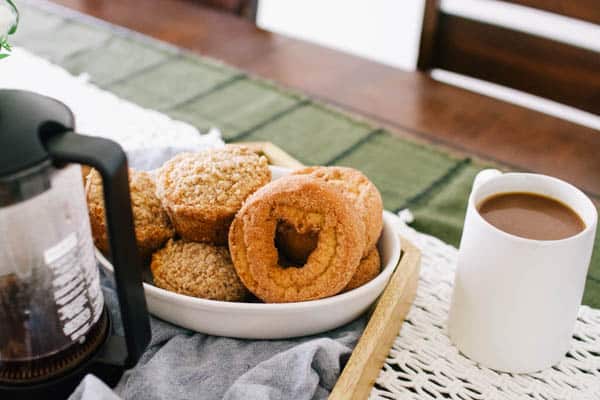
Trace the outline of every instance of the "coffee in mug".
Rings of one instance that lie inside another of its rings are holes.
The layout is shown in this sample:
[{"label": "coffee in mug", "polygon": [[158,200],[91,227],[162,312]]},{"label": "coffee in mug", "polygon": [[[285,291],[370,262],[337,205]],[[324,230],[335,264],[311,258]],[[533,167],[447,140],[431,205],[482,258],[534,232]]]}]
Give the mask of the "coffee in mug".
[{"label": "coffee in mug", "polygon": [[503,231],[523,238],[539,240],[557,240],[564,239],[577,234],[585,229],[585,224],[579,215],[567,205],[556,199],[535,193],[525,192],[506,192],[493,195],[483,200],[477,207],[479,214],[488,222]]},{"label": "coffee in mug", "polygon": [[598,215],[596,207],[583,192],[564,181],[546,175],[523,173],[502,173],[496,170],[483,170],[476,176],[469,199],[459,253],[448,323],[448,331],[451,340],[464,355],[485,366],[496,370],[515,373],[526,373],[538,371],[556,364],[564,357],[569,348],[584,288],[593,247]]}]

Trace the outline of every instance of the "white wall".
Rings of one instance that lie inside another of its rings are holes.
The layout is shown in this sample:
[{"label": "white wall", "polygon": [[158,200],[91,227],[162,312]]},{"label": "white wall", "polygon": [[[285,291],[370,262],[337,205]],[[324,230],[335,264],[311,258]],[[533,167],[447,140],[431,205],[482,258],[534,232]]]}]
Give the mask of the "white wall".
[{"label": "white wall", "polygon": [[[302,39],[403,69],[415,70],[424,4],[424,0],[259,0],[258,25],[266,29]],[[442,0],[442,7],[445,12],[464,16],[550,38],[600,52],[600,26],[545,12],[492,0]],[[600,117],[576,109],[520,92],[442,71],[434,71],[433,78],[508,101],[600,130]]]},{"label": "white wall", "polygon": [[423,0],[259,0],[258,25],[270,31],[277,32],[378,61],[391,66],[407,69],[413,69],[418,52],[418,44],[423,14]]}]

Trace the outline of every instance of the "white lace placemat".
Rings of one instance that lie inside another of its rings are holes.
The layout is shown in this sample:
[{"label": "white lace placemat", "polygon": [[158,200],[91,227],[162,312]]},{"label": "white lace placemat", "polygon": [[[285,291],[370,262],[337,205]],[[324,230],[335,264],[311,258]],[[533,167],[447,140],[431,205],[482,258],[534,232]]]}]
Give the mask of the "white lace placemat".
[{"label": "white lace placemat", "polygon": [[401,234],[422,250],[422,261],[419,285],[415,301],[392,348],[369,399],[397,399],[514,400],[593,400],[600,400],[600,311],[583,305],[580,309],[569,353],[559,364],[552,368],[537,373],[515,375],[496,372],[478,365],[458,352],[457,348],[452,345],[446,333],[446,323],[458,253],[457,249],[431,236],[417,232],[401,221],[410,222],[412,217],[408,211],[400,212],[398,227]]}]

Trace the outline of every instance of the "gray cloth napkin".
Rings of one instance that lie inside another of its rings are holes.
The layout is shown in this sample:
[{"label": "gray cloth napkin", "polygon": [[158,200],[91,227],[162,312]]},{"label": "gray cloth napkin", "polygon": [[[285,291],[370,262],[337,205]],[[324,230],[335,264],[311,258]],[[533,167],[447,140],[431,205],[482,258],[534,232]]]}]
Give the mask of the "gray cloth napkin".
[{"label": "gray cloth napkin", "polygon": [[[152,333],[151,343],[135,368],[127,371],[114,391],[123,399],[225,399],[229,400],[244,399],[325,399],[331,391],[366,324],[366,315],[345,326],[319,335],[287,340],[243,340],[199,334],[151,317]],[[115,394],[105,385],[93,376],[87,376],[69,400],[115,400]],[[113,319],[116,332],[122,334],[122,328],[112,278],[102,271],[101,278],[105,299]]]},{"label": "gray cloth napkin", "polygon": [[[229,400],[242,399],[323,399],[328,396],[366,324],[367,317],[363,316],[346,326],[318,335],[287,340],[243,340],[199,334],[151,317],[152,341],[136,367],[127,371],[114,391],[123,399],[149,400],[154,399],[225,399]],[[128,150],[129,165],[137,169],[153,170],[177,153],[184,151],[196,151],[201,149],[182,144],[139,150]],[[92,376],[87,376],[69,400],[115,400],[115,394],[99,380]],[[101,270],[101,280],[106,302],[112,318],[115,331],[123,336],[113,279]],[[223,145],[220,139],[208,145],[216,147]]]}]

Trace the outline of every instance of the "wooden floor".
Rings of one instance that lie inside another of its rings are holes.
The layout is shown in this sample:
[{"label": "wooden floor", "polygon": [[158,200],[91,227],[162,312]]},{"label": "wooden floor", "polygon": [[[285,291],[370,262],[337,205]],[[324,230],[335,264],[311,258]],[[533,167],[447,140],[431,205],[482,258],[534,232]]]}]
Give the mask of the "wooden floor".
[{"label": "wooden floor", "polygon": [[201,6],[191,0],[52,0],[57,3],[196,52],[219,59],[250,72],[300,90],[349,110],[356,112],[398,133],[446,146],[462,153],[503,163],[518,169],[545,173],[562,177],[600,199],[600,132],[562,120],[437,82],[425,74],[400,70],[294,39],[260,30],[248,21]]}]

